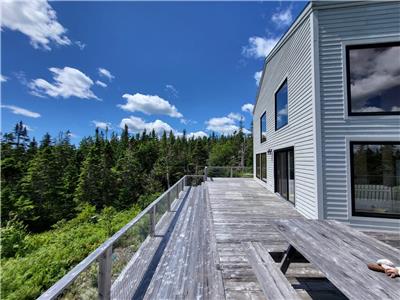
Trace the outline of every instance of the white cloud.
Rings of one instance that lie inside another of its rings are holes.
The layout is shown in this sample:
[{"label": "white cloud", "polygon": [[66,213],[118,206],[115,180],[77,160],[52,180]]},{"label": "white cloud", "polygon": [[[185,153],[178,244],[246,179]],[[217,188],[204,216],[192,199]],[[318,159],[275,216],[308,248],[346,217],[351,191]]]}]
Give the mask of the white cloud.
[{"label": "white cloud", "polygon": [[0,82],[6,82],[8,79],[9,78],[1,74],[0,75]]},{"label": "white cloud", "polygon": [[242,114],[236,113],[231,112],[230,114],[229,112],[228,118],[239,121],[242,119],[244,120],[245,119],[244,116],[240,115]]},{"label": "white cloud", "polygon": [[81,49],[79,50],[83,50],[86,46],[86,44],[80,41],[76,41],[73,43]]},{"label": "white cloud", "polygon": [[180,97],[179,96],[179,93],[177,89],[172,85],[171,84],[167,84],[165,87],[165,90],[172,96],[176,98]]},{"label": "white cloud", "polygon": [[95,85],[98,85],[104,88],[107,87],[107,84],[99,80],[98,79],[95,83],[97,84]]},{"label": "white cloud", "polygon": [[96,127],[100,129],[104,130],[108,128],[108,129],[112,129],[112,124],[108,122],[99,121],[95,120],[92,121],[92,122],[95,126]]},{"label": "white cloud", "polygon": [[290,5],[287,9],[279,11],[278,12],[273,14],[272,16],[272,20],[278,27],[282,27],[290,25],[293,19],[292,12],[292,8]]},{"label": "white cloud", "polygon": [[33,118],[38,118],[42,116],[39,113],[28,110],[17,106],[11,105],[1,105],[2,108],[9,109],[13,114],[20,115]]},{"label": "white cloud", "polygon": [[278,38],[268,38],[262,37],[254,36],[249,38],[248,42],[250,43],[242,49],[242,54],[246,56],[246,57],[261,58],[265,58],[270,52],[276,44],[278,42]]},{"label": "white cloud", "polygon": [[8,28],[12,30],[18,31],[24,34],[30,38],[30,42],[34,48],[42,48],[47,50],[51,49],[49,45],[53,42],[58,45],[69,45],[72,43],[65,34],[67,30],[57,21],[56,13],[48,3],[46,0],[27,0],[23,1],[7,0],[1,0],[1,7],[2,11],[1,16],[1,27]]},{"label": "white cloud", "polygon": [[124,94],[122,97],[126,99],[128,103],[121,105],[117,106],[126,111],[132,112],[136,112],[138,111],[144,113],[148,115],[154,114],[167,115],[171,117],[178,118],[182,118],[183,116],[177,109],[174,105],[171,104],[166,100],[156,95],[146,95],[138,93],[133,95],[129,94]]},{"label": "white cloud", "polygon": [[116,77],[112,75],[107,69],[103,68],[98,68],[99,75],[106,78],[110,81]]},{"label": "white cloud", "polygon": [[100,100],[90,89],[94,83],[89,77],[82,72],[77,69],[69,67],[65,67],[62,69],[53,67],[49,69],[53,74],[54,83],[51,83],[41,78],[33,80],[28,84],[31,89],[31,91],[34,95],[41,96],[47,95],[51,97],[60,97],[64,98],[75,97],[86,99],[92,98]]},{"label": "white cloud", "polygon": [[128,117],[130,118],[125,118],[121,120],[120,127],[124,128],[125,124],[127,125],[129,129],[133,132],[143,132],[145,129],[147,132],[151,132],[154,128],[154,130],[158,136],[162,135],[165,130],[167,133],[171,131],[174,133],[177,133],[170,125],[158,119],[153,122],[146,122],[141,118],[133,116]]},{"label": "white cloud", "polygon": [[250,103],[245,103],[247,104],[244,104],[241,108],[243,112],[247,112],[251,114],[251,115],[253,114],[254,106],[254,105]]},{"label": "white cloud", "polygon": [[203,131],[199,131],[195,132],[192,132],[187,135],[188,138],[192,138],[196,139],[199,138],[208,137],[208,134]]},{"label": "white cloud", "polygon": [[233,132],[238,131],[239,127],[236,125],[234,120],[228,117],[216,117],[209,119],[206,123],[207,127],[206,128],[207,130],[215,132],[221,134],[229,135],[235,133]]},{"label": "white cloud", "polygon": [[259,85],[262,75],[262,71],[259,71],[254,74],[254,78],[256,82],[257,85]]}]

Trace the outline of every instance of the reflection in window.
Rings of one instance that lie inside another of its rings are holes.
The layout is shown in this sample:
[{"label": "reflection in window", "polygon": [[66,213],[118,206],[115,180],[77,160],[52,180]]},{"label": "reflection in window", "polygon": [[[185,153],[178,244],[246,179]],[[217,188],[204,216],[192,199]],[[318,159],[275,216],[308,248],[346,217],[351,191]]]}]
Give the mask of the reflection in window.
[{"label": "reflection in window", "polygon": [[400,143],[355,143],[351,143],[352,167],[353,214],[357,215],[400,218]]},{"label": "reflection in window", "polygon": [[288,90],[287,81],[285,81],[279,89],[275,95],[275,130],[277,130],[288,124]]},{"label": "reflection in window", "polygon": [[260,176],[261,172],[260,165],[261,167],[260,162],[261,164],[260,159],[260,154],[256,154],[256,176],[257,178],[261,178]]},{"label": "reflection in window", "polygon": [[261,143],[265,142],[267,139],[267,134],[266,129],[267,131],[266,118],[266,113],[264,112],[260,119],[260,139]]},{"label": "reflection in window", "polygon": [[266,183],[267,179],[267,166],[266,153],[261,153],[261,180],[265,181]]},{"label": "reflection in window", "polygon": [[347,46],[347,65],[349,114],[387,114],[400,113],[400,43],[389,43],[385,44]]}]

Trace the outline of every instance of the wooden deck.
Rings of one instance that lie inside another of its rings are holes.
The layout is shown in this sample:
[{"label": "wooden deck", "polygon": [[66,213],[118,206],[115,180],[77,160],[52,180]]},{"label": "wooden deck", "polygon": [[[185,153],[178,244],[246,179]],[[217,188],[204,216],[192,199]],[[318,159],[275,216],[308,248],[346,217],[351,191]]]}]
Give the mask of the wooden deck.
[{"label": "wooden deck", "polygon": [[[156,237],[147,239],[140,249],[114,283],[112,289],[112,299],[265,299],[245,252],[243,242],[258,242],[272,253],[275,259],[279,260],[288,245],[283,238],[271,225],[273,220],[285,218],[303,218],[292,205],[268,191],[252,179],[232,178],[213,178],[204,185],[185,190],[173,205],[173,211],[167,214],[157,227]],[[346,299],[318,270],[307,263],[299,261],[291,264],[286,275],[302,299]],[[397,247],[399,240],[398,235],[381,233],[369,233],[374,236]]]}]

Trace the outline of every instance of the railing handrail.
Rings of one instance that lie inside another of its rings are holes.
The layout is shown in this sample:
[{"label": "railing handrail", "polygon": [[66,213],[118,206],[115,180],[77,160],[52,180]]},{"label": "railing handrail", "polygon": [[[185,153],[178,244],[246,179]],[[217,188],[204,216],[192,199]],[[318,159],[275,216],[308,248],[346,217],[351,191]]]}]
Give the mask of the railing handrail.
[{"label": "railing handrail", "polygon": [[80,275],[84,271],[96,260],[104,253],[130,229],[137,223],[141,220],[141,218],[151,211],[165,196],[180,184],[185,181],[187,177],[191,177],[193,175],[185,175],[180,179],[136,216],[129,222],[92,252],[84,259],[52,286],[39,297],[38,300],[53,299],[61,294],[67,287],[71,285],[78,275]]}]

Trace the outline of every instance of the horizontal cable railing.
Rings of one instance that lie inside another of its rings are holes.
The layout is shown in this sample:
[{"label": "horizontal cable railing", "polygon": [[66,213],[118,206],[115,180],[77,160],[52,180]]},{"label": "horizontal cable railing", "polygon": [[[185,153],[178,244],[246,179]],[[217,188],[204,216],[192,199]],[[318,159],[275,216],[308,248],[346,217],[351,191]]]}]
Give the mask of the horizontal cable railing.
[{"label": "horizontal cable railing", "polygon": [[[97,275],[97,295],[99,299],[110,299],[112,281],[115,276],[115,266],[113,266],[114,260],[113,247],[118,247],[122,248],[124,244],[130,246],[136,242],[138,248],[147,236],[153,237],[156,233],[156,224],[166,212],[171,211],[171,206],[174,200],[177,199],[186,186],[198,185],[205,179],[204,175],[185,175],[123,227],[84,259],[63,277],[37,299],[55,299],[66,292],[74,283],[85,271],[90,270],[92,273],[84,275],[85,279],[90,278]],[[133,237],[124,237],[130,234],[136,235]],[[94,262],[98,262],[98,266],[93,266]],[[118,272],[124,266],[118,266]],[[88,293],[88,289],[85,285],[84,290]],[[129,258],[122,261],[125,262],[129,261]]]},{"label": "horizontal cable railing", "polygon": [[241,177],[252,178],[253,176],[253,168],[251,167],[229,166],[206,166],[204,169],[204,174],[205,178],[210,177]]}]

